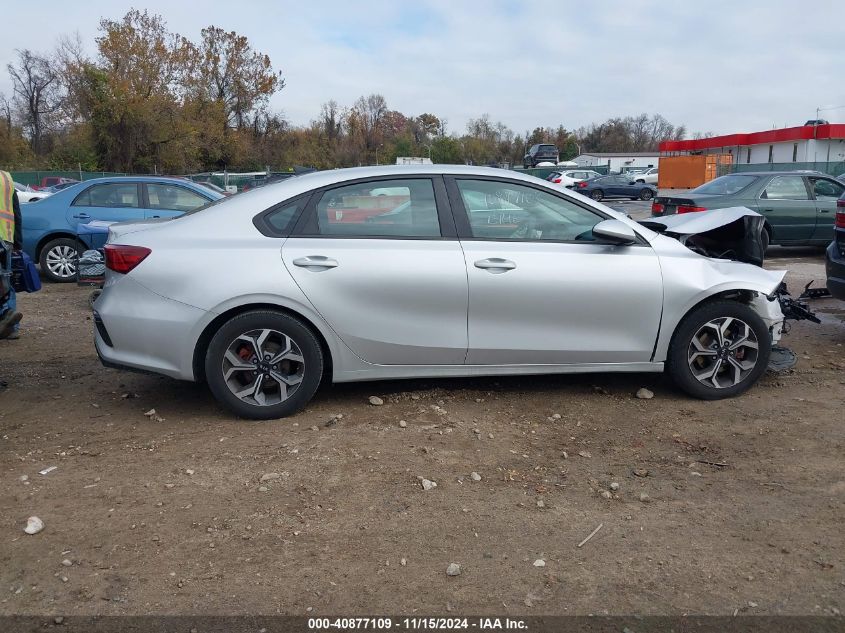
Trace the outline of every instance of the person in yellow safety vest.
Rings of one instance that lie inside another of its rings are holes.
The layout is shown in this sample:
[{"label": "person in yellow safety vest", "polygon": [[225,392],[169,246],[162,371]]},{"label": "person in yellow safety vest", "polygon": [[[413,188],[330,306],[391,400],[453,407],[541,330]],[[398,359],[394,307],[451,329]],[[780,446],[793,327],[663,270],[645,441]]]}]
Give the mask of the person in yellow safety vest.
[{"label": "person in yellow safety vest", "polygon": [[16,299],[14,291],[11,285],[11,264],[12,252],[22,248],[22,232],[20,206],[18,198],[11,175],[7,172],[0,171],[0,273],[4,278],[0,284],[0,338],[18,338],[17,329],[22,316],[16,309]]}]

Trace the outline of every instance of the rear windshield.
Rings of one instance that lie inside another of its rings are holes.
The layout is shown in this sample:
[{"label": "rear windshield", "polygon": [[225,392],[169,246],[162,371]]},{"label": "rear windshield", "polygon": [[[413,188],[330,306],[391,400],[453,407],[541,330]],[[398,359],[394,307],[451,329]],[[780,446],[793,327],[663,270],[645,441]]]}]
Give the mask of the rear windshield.
[{"label": "rear windshield", "polygon": [[556,151],[556,147],[553,145],[540,145],[539,147],[539,151],[552,151],[552,152]]},{"label": "rear windshield", "polygon": [[719,177],[690,191],[691,194],[726,195],[731,195],[740,191],[756,180],[756,176],[734,174],[725,176]]}]

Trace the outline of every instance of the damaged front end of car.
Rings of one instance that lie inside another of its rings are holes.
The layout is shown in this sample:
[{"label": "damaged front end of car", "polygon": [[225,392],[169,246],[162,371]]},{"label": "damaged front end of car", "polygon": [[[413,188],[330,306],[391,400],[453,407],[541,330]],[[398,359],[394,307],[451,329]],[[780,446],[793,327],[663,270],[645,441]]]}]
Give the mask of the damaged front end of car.
[{"label": "damaged front end of car", "polygon": [[[663,218],[639,222],[644,226],[658,233],[676,239],[692,251],[706,257],[737,261],[762,267],[765,254],[765,217],[745,207],[732,207],[691,214],[675,215]],[[821,322],[810,309],[802,294],[798,299],[791,297],[786,285],[783,281],[769,298],[778,300],[785,321],[809,320],[817,323]]]}]

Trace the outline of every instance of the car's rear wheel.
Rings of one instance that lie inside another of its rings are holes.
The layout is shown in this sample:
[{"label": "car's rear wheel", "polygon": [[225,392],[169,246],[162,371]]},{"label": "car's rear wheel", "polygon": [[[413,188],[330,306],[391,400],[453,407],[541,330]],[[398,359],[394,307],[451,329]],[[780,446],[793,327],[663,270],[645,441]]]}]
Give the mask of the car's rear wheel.
[{"label": "car's rear wheel", "polygon": [[732,301],[717,301],[699,306],[683,319],[676,330],[670,345],[667,361],[667,371],[675,383],[685,392],[695,397],[707,400],[727,398],[740,394],[756,383],[767,367],[771,348],[770,336],[767,327],[759,315],[747,305]]},{"label": "car's rear wheel", "polygon": [[639,197],[639,199],[645,201],[652,199],[654,194],[653,193],[650,189],[645,188],[640,192]]},{"label": "car's rear wheel", "polygon": [[590,198],[596,201],[600,201],[603,199],[604,195],[603,196],[603,191],[599,189],[594,189],[590,194]]},{"label": "car's rear wheel", "polygon": [[62,283],[72,282],[76,280],[77,268],[77,262],[79,255],[79,245],[76,240],[69,238],[57,238],[47,243],[41,250],[39,260],[42,272],[50,281]]},{"label": "car's rear wheel", "polygon": [[278,312],[261,310],[247,312],[234,317],[223,325],[212,338],[206,354],[205,365],[206,380],[214,396],[225,406],[239,416],[254,419],[275,419],[289,416],[303,408],[312,398],[318,387],[323,373],[324,361],[320,344],[311,329],[298,319]]}]

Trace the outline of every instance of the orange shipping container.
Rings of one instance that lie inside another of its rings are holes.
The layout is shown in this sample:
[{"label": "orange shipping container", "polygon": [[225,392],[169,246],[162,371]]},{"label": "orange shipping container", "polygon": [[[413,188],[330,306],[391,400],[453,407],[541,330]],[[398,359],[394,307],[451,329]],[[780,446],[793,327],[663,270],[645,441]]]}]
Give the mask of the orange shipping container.
[{"label": "orange shipping container", "polygon": [[719,176],[719,166],[733,163],[731,154],[711,154],[709,155],[687,155],[659,157],[659,178],[658,187],[663,188],[675,189],[694,188]]}]

